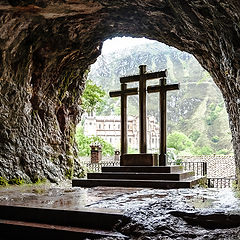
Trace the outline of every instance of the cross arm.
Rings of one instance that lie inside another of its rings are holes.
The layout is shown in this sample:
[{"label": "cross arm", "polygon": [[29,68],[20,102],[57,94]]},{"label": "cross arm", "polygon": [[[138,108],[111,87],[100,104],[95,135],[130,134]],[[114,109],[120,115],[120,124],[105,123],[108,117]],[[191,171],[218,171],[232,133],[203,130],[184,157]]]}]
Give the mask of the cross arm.
[{"label": "cross arm", "polygon": [[115,91],[109,92],[109,96],[112,97],[118,97],[122,95],[137,95],[138,93],[138,88],[131,88],[127,89],[123,91],[119,90],[121,91]]},{"label": "cross arm", "polygon": [[[164,71],[149,73],[147,73],[143,75],[146,80],[150,80],[154,79],[163,78],[167,77],[167,70],[164,70]],[[140,75],[132,75],[134,76],[130,76],[122,77],[120,79],[120,83],[127,83],[136,82],[140,80]]]},{"label": "cross arm", "polygon": [[162,86],[160,85],[148,86],[147,88],[147,92],[150,93],[165,91],[178,90],[180,86],[180,84],[174,84],[170,85],[166,85]]}]

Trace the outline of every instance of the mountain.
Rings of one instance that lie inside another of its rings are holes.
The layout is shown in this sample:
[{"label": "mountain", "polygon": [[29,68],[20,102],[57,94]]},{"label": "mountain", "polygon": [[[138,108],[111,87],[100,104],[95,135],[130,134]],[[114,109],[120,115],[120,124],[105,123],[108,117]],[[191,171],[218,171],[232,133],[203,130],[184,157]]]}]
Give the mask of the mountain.
[{"label": "mountain", "polygon": [[[167,94],[168,134],[174,131],[182,132],[193,140],[196,146],[201,147],[209,146],[213,151],[213,153],[227,153],[232,152],[231,135],[228,123],[228,118],[221,93],[213,81],[208,72],[205,71],[194,57],[189,54],[155,41],[146,41],[136,45],[126,46],[116,50],[109,51],[103,46],[103,53],[91,67],[88,77],[107,92],[120,89],[119,77],[124,76],[138,74],[139,65],[147,65],[147,71],[150,72],[166,69],[168,72],[167,83],[180,83],[180,91],[172,91]],[[148,115],[152,115],[159,119],[158,93],[147,95],[147,103]],[[119,113],[120,99],[106,99],[107,103],[100,114],[106,115]],[[129,96],[128,115],[138,115],[138,96]],[[153,79],[146,84],[153,85],[159,82]],[[137,86],[133,83],[128,86]]]}]

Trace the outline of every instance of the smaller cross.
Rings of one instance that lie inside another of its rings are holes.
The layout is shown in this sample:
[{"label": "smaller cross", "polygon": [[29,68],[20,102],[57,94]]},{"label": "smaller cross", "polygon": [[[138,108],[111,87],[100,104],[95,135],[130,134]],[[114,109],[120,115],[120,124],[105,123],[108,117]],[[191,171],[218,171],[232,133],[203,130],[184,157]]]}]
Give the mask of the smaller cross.
[{"label": "smaller cross", "polygon": [[[160,148],[159,165],[162,166],[166,166],[167,160],[167,151],[166,140],[167,136],[166,135],[167,131],[166,126],[166,114],[167,110],[166,103],[166,95],[167,91],[176,90],[180,89],[179,88],[179,84],[176,84],[166,85],[166,78],[164,77],[159,80],[159,85],[149,86],[147,88],[147,92],[150,93],[159,92],[160,96],[160,104],[159,102],[160,108]],[[166,77],[167,75],[167,71],[165,71],[166,73]]]},{"label": "smaller cross", "polygon": [[115,91],[109,92],[110,97],[121,97],[121,155],[127,153],[128,146],[127,145],[127,96],[132,95],[137,95],[138,93],[138,88],[127,88],[127,84],[125,83],[121,83],[121,90],[119,91]]}]

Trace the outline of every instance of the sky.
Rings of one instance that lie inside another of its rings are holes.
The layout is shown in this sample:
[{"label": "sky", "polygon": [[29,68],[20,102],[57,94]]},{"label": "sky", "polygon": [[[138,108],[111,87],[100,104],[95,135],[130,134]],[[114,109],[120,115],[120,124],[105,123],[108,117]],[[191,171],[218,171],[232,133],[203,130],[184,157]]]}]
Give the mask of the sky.
[{"label": "sky", "polygon": [[124,49],[128,47],[139,45],[152,42],[156,42],[157,41],[147,39],[145,38],[141,38],[123,37],[114,37],[116,38],[106,40],[103,44],[102,52],[103,54],[112,52],[118,50]]}]

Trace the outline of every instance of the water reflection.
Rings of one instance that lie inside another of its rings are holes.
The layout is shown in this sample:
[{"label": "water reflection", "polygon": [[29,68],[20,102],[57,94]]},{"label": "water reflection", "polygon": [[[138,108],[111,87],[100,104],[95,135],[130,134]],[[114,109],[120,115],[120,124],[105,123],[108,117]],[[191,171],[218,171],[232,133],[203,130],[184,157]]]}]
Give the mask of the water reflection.
[{"label": "water reflection", "polygon": [[[54,184],[34,186],[14,186],[6,188],[0,188],[0,204],[29,206],[80,210],[82,207],[95,208],[119,209],[124,211],[132,220],[128,223],[119,227],[119,230],[123,233],[131,236],[131,239],[214,239],[240,239],[240,228],[220,229],[215,229],[211,231],[196,225],[191,225],[191,220],[185,221],[183,217],[178,217],[182,215],[189,218],[188,213],[196,214],[200,219],[207,214],[212,217],[216,212],[225,221],[226,217],[230,216],[234,213],[240,214],[240,200],[235,197],[231,189],[205,189],[201,188],[191,189],[173,189],[169,190],[153,189],[129,188],[98,187],[92,188],[72,188],[70,181],[59,185]],[[178,213],[174,215],[173,212]]]},{"label": "water reflection", "polygon": [[111,188],[88,188],[72,188],[70,182],[65,182],[60,185],[52,184],[38,185],[34,185],[12,186],[5,188],[0,188],[0,204],[13,205],[28,206],[43,207],[54,208],[75,209],[79,209],[87,206],[93,203],[100,201],[104,199],[110,199],[125,193],[137,191],[135,189]]},{"label": "water reflection", "polygon": [[174,189],[170,190],[152,189],[130,188],[116,188],[106,187],[84,188],[72,188],[70,182],[66,182],[60,185],[52,184],[46,184],[37,186],[33,185],[15,186],[0,189],[0,204],[5,204],[46,207],[77,209],[83,207],[100,207],[118,209],[127,209],[130,207],[140,207],[146,203],[151,204],[152,202],[156,202],[162,199],[176,202],[176,206],[180,209],[186,205],[196,209],[214,209],[233,210],[239,211],[240,205],[240,200],[234,196],[232,189],[205,189],[201,188],[191,189]]}]

